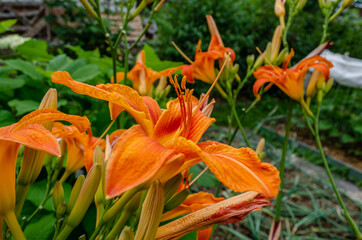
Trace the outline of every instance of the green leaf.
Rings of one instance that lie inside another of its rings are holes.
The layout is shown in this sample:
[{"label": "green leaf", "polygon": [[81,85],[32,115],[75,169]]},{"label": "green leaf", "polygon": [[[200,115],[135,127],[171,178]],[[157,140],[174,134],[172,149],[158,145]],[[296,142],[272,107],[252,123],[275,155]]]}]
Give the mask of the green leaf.
[{"label": "green leaf", "polygon": [[[204,173],[203,173],[201,177],[199,177],[196,181],[197,184],[199,184],[204,187],[210,188],[214,187],[218,184],[218,180],[217,179],[212,173],[206,172]],[[199,166],[195,165],[190,168],[190,174],[192,173],[194,178],[200,174],[202,170],[200,170]]]},{"label": "green leaf", "polygon": [[32,220],[25,230],[24,233],[27,239],[28,240],[46,240],[51,239],[54,232],[54,224],[56,220],[56,217],[54,216],[54,212],[49,214],[43,215],[39,215],[39,217],[35,219]]},{"label": "green leaf", "polygon": [[83,50],[80,46],[75,46],[67,45],[66,47],[71,50],[75,52],[79,59],[80,58],[88,58],[93,57],[100,58],[100,53],[98,49],[92,50],[94,51],[87,51]]},{"label": "green leaf", "polygon": [[65,67],[64,70],[65,71],[69,72],[71,74],[78,70],[80,68],[87,65],[87,63],[85,59],[84,58],[81,58],[77,59],[72,62]]},{"label": "green leaf", "polygon": [[37,109],[39,107],[39,103],[35,101],[31,100],[21,100],[16,99],[9,101],[8,104],[11,108],[15,108],[17,113],[16,115],[19,116]]},{"label": "green leaf", "polygon": [[189,234],[179,239],[182,240],[196,240],[197,236],[197,232],[193,232]]},{"label": "green leaf", "polygon": [[101,72],[98,66],[96,65],[87,65],[78,69],[74,72],[71,75],[74,80],[81,82],[85,82],[93,79],[101,73]]},{"label": "green leaf", "polygon": [[0,34],[10,30],[9,28],[14,25],[17,21],[17,19],[6,19],[8,20],[0,21]]},{"label": "green leaf", "polygon": [[355,125],[354,127],[353,125],[353,130],[358,133],[361,134],[362,134],[362,125]]},{"label": "green leaf", "polygon": [[16,122],[15,118],[14,117],[11,113],[10,111],[4,110],[0,110],[0,127],[7,126],[12,124]]},{"label": "green leaf", "polygon": [[320,130],[328,130],[332,128],[333,126],[330,121],[324,120],[320,120],[319,125]]},{"label": "green leaf", "polygon": [[[42,180],[34,183],[30,186],[26,199],[36,206],[39,206],[43,200],[46,188],[47,180],[45,179]],[[44,205],[44,209],[50,211],[54,211],[53,203],[51,198],[50,197]]]},{"label": "green leaf", "polygon": [[0,78],[0,91],[3,90],[10,91],[8,90],[16,89],[21,87],[25,84],[25,80],[21,78]]},{"label": "green leaf", "polygon": [[343,134],[341,140],[342,143],[351,143],[355,141],[355,140],[351,135],[347,134]]},{"label": "green leaf", "polygon": [[68,55],[62,54],[57,56],[50,61],[47,69],[49,70],[56,71],[63,70],[66,66],[68,63],[69,59],[70,58],[66,56]]},{"label": "green leaf", "polygon": [[159,71],[164,70],[170,68],[177,67],[183,64],[182,62],[162,61],[160,60],[155,52],[148,44],[144,45],[143,49],[145,52],[146,66],[156,71]]},{"label": "green leaf", "polygon": [[23,60],[19,59],[12,59],[10,60],[6,60],[5,63],[8,66],[23,73],[28,76],[35,80],[38,80],[42,78],[42,75],[36,71],[36,67],[32,64]]},{"label": "green leaf", "polygon": [[17,48],[17,52],[23,57],[28,60],[34,61],[32,60],[47,62],[54,58],[53,57],[52,55],[48,54],[47,50],[47,46],[48,47],[46,42],[41,40],[36,40],[32,39],[28,41],[27,41],[23,44]]}]

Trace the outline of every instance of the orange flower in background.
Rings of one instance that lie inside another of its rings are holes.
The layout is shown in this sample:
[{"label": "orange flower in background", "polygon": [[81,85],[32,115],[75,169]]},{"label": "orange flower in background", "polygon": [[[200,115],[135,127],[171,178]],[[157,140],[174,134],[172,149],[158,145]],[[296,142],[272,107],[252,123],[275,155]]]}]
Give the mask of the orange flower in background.
[{"label": "orange flower in background", "polygon": [[64,182],[69,175],[76,171],[84,166],[89,170],[92,165],[93,161],[93,153],[96,146],[95,144],[99,145],[103,142],[98,140],[98,138],[88,135],[84,132],[80,132],[75,126],[67,126],[60,123],[54,123],[52,134],[58,138],[64,139],[66,143],[68,153],[66,162],[65,173],[60,181]]},{"label": "orange flower in background", "polygon": [[156,101],[148,97],[141,97],[130,88],[126,86],[117,84],[108,84],[93,86],[74,81],[67,72],[57,72],[52,75],[53,82],[62,83],[78,93],[109,101],[112,107],[110,112],[118,113],[124,110],[128,111],[139,124],[132,127],[123,133],[114,146],[106,168],[106,193],[109,197],[113,197],[141,184],[147,184],[158,178],[163,182],[200,161],[204,162],[220,181],[233,190],[242,192],[251,190],[263,193],[268,199],[277,196],[280,181],[278,169],[267,163],[261,163],[257,155],[252,149],[246,148],[237,149],[221,143],[208,141],[203,143],[198,143],[202,135],[215,119],[205,116],[200,109],[203,102],[192,96],[192,90],[186,89],[184,77],[180,87],[176,81],[171,81],[175,87],[178,95],[178,99],[168,102],[167,109],[162,112]]},{"label": "orange flower in background", "polygon": [[258,68],[254,73],[256,80],[253,87],[253,92],[256,97],[261,98],[258,94],[260,87],[269,82],[268,88],[273,84],[277,85],[281,90],[291,98],[299,102],[304,102],[304,87],[303,82],[308,69],[313,68],[317,69],[324,75],[325,79],[329,79],[329,69],[333,66],[331,62],[324,58],[319,56],[313,56],[305,59],[301,61],[295,66],[291,68],[288,68],[291,59],[294,55],[293,48],[283,64],[282,68],[275,66],[266,65]]},{"label": "orange flower in background", "polygon": [[[162,71],[158,72],[150,68],[147,68],[146,63],[145,54],[144,49],[138,54],[136,64],[127,75],[127,78],[133,82],[133,88],[138,91],[140,95],[147,96],[152,96],[153,83],[157,80],[162,76],[168,76],[168,74],[172,74],[176,71],[182,69],[183,66],[172,68],[166,69]],[[120,71],[117,75],[117,83],[124,79],[124,73]],[[112,76],[111,83],[115,81]]]},{"label": "orange flower in background", "polygon": [[82,130],[88,129],[90,125],[87,118],[69,115],[60,112],[56,110],[48,109],[40,109],[42,110],[37,110],[25,116],[17,123],[4,127],[0,128],[0,168],[3,172],[0,176],[0,190],[1,194],[0,203],[0,216],[3,216],[7,222],[9,217],[13,223],[15,215],[14,211],[15,207],[15,167],[19,148],[21,144],[33,149],[45,152],[56,156],[60,156],[60,148],[56,139],[49,131],[44,128],[41,124],[58,120],[62,120],[72,122],[77,125],[78,128]]},{"label": "orange flower in background", "polygon": [[207,52],[201,52],[201,40],[199,40],[195,53],[195,60],[191,64],[184,67],[182,71],[182,75],[186,76],[188,82],[194,83],[194,78],[198,79],[207,83],[212,84],[216,77],[215,72],[215,60],[220,59],[224,59],[225,53],[229,52],[233,61],[235,57],[235,54],[233,50],[229,48],[225,48],[220,42],[218,37],[216,35],[212,35],[210,44]]}]

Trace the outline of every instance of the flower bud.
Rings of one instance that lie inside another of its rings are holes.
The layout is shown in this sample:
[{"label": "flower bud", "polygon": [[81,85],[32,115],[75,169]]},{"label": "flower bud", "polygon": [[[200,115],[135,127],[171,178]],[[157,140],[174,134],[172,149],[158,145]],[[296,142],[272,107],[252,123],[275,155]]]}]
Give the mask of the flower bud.
[{"label": "flower bud", "polygon": [[59,173],[63,167],[63,163],[65,158],[67,145],[64,139],[61,139],[60,144],[61,152],[61,156],[57,158],[56,158],[54,166],[54,172],[52,178],[52,182],[56,181],[57,177],[58,177]]},{"label": "flower bud", "polygon": [[273,63],[277,57],[280,49],[281,41],[283,30],[281,26],[279,25],[278,25],[274,32],[272,40],[271,47],[270,61]]},{"label": "flower bud", "polygon": [[118,240],[134,240],[134,234],[131,228],[127,226],[122,230],[122,231]]},{"label": "flower bud", "polygon": [[59,219],[63,217],[66,212],[67,208],[67,206],[65,202],[62,202],[56,209],[56,215],[57,219]]},{"label": "flower bud", "polygon": [[275,14],[278,18],[286,16],[285,15],[285,8],[284,3],[286,3],[282,0],[277,0],[275,1],[274,12]]},{"label": "flower bud", "polygon": [[184,202],[184,201],[190,193],[189,189],[187,188],[184,189],[178,192],[174,195],[172,197],[165,205],[164,208],[165,212],[168,211],[169,211],[177,207]]},{"label": "flower bud", "polygon": [[161,220],[161,216],[163,211],[164,199],[164,194],[162,184],[158,181],[154,181],[148,191],[147,195],[144,202],[142,206],[142,210],[137,231],[135,236],[135,240],[151,239],[155,239],[155,237],[159,224]]},{"label": "flower bud", "polygon": [[328,93],[332,87],[334,82],[334,78],[329,78],[329,79],[326,84],[325,86],[324,93]]},{"label": "flower bud", "polygon": [[64,201],[64,190],[62,184],[58,181],[57,181],[54,186],[53,191],[53,204],[55,211],[59,205]]},{"label": "flower bud", "polygon": [[94,164],[88,173],[83,185],[81,189],[78,197],[70,213],[66,223],[65,227],[60,234],[64,237],[68,237],[72,230],[79,225],[92,202],[100,182],[102,173],[102,168],[99,164]]},{"label": "flower bud", "polygon": [[263,55],[260,54],[256,60],[254,64],[254,68],[258,68],[259,67],[264,63],[264,59]]},{"label": "flower bud", "polygon": [[[31,148],[25,147],[24,150],[22,163],[18,177],[18,185],[16,191],[16,216],[19,217],[25,200],[26,195],[30,185],[35,182],[40,173],[46,156],[46,152],[39,151]],[[39,109],[57,109],[57,93],[56,89],[50,88],[44,96],[39,106]],[[42,125],[48,130],[51,130],[53,123],[49,122]]]},{"label": "flower bud", "polygon": [[324,83],[324,77],[320,71],[316,69],[315,69],[312,74],[309,81],[306,92],[306,96],[309,98],[313,98],[315,96],[317,89],[317,83],[320,85]]},{"label": "flower bud", "polygon": [[174,177],[170,179],[165,183],[163,187],[164,195],[164,201],[167,202],[173,195],[176,192],[180,185],[182,180],[182,176],[180,173],[174,176]]},{"label": "flower bud", "polygon": [[273,63],[273,64],[278,65],[279,65],[284,62],[289,53],[287,48],[285,48],[281,51],[280,52],[277,57]]},{"label": "flower bud", "polygon": [[347,8],[353,4],[354,0],[343,0],[341,7],[344,9]]},{"label": "flower bud", "polygon": [[256,149],[255,153],[256,152],[258,156],[261,154],[262,154],[265,144],[265,138],[261,138],[256,148]]},{"label": "flower bud", "polygon": [[248,55],[246,59],[247,65],[248,67],[252,67],[255,61],[255,55]]},{"label": "flower bud", "polygon": [[69,198],[67,209],[67,213],[69,214],[73,208],[74,205],[78,197],[83,185],[85,178],[85,176],[84,175],[80,175],[76,181],[72,189],[71,194]]},{"label": "flower bud", "polygon": [[268,43],[265,50],[263,54],[264,54],[264,56],[267,60],[271,61],[272,49],[272,45],[269,41]]},{"label": "flower bud", "polygon": [[296,5],[295,9],[298,11],[302,10],[306,4],[307,2],[307,0],[299,0]]}]

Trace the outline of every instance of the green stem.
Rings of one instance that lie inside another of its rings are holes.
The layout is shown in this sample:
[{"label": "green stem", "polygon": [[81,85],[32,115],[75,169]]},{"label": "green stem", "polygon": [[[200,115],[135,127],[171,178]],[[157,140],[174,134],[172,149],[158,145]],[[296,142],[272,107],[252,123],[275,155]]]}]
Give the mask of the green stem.
[{"label": "green stem", "polygon": [[26,239],[22,230],[19,224],[15,215],[14,211],[9,211],[11,212],[6,213],[4,217],[5,220],[7,225],[9,228],[15,240],[26,240]]},{"label": "green stem", "polygon": [[320,139],[319,132],[319,120],[320,106],[321,102],[319,101],[318,100],[317,107],[317,112],[314,124],[315,130],[315,137],[316,143],[320,152],[326,172],[328,176],[330,182],[337,197],[338,201],[344,212],[345,219],[346,219],[350,227],[357,238],[358,239],[362,239],[362,235],[358,228],[351,217],[350,216],[343,201],[336,185],[334,181],[326,158],[324,152]]},{"label": "green stem", "polygon": [[331,8],[327,10],[326,11],[323,27],[323,32],[322,37],[320,41],[319,45],[323,44],[325,42],[328,35],[328,32],[329,18],[331,14],[332,10]]},{"label": "green stem", "polygon": [[287,34],[292,23],[296,14],[297,14],[297,11],[295,11],[295,7],[296,3],[295,2],[297,1],[293,1],[289,7],[289,13],[287,23],[285,29],[283,30],[282,39],[283,44],[284,48],[285,48],[289,49],[289,45],[287,39]]},{"label": "green stem", "polygon": [[247,137],[242,125],[237,113],[235,108],[235,104],[234,104],[230,107],[232,107],[232,110],[238,126],[242,134],[245,141],[245,142],[250,149],[251,147],[251,145]]},{"label": "green stem", "polygon": [[64,240],[68,238],[68,237],[71,233],[73,229],[71,226],[67,225],[65,225],[65,226],[61,231],[57,237],[54,239],[59,240]]},{"label": "green stem", "polygon": [[112,207],[107,210],[99,222],[99,223],[96,228],[91,237],[90,240],[92,240],[96,239],[97,236],[105,223],[106,223],[113,219],[123,208],[128,202],[140,189],[141,188],[136,187],[134,188],[129,190],[123,194],[120,198]]},{"label": "green stem", "polygon": [[30,222],[43,208],[48,199],[51,197],[51,179],[52,178],[48,177],[48,180],[46,188],[45,194],[42,201],[36,210],[31,214],[29,218],[24,218],[23,223],[21,227],[24,230]]},{"label": "green stem", "polygon": [[279,193],[277,197],[276,204],[276,208],[275,217],[274,219],[276,223],[279,222],[280,218],[280,214],[282,198],[282,193],[284,182],[284,177],[285,163],[288,146],[289,137],[291,125],[292,112],[293,110],[294,100],[290,99],[289,107],[288,112],[286,126],[284,141],[284,143],[282,151],[282,155],[280,163],[280,170],[279,168],[280,174],[280,178],[281,182],[279,188]]},{"label": "green stem", "polygon": [[131,212],[125,210],[124,212],[123,210],[121,217],[117,220],[116,224],[112,227],[112,229],[106,237],[105,240],[112,240],[116,239],[117,235],[123,230],[123,228],[127,222],[130,217],[131,217],[132,213],[129,213]]}]

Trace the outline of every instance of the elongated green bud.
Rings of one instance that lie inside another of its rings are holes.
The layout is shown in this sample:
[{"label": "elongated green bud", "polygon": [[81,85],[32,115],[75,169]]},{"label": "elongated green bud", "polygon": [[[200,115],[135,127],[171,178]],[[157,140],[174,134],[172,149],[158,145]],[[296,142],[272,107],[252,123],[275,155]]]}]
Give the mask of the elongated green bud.
[{"label": "elongated green bud", "polygon": [[264,52],[264,55],[267,60],[271,61],[272,50],[272,46],[271,42],[268,42],[268,43]]},{"label": "elongated green bud", "polygon": [[166,202],[172,197],[179,187],[181,183],[182,179],[182,175],[180,174],[178,174],[176,175],[165,183],[163,187],[164,193],[164,201]]},{"label": "elongated green bud", "polygon": [[67,206],[65,202],[62,202],[56,209],[56,215],[57,219],[59,219],[63,217],[66,212],[67,208]]},{"label": "elongated green bud", "polygon": [[354,0],[343,0],[341,7],[344,9],[347,8],[353,4]]},{"label": "elongated green bud", "polygon": [[284,62],[289,53],[287,48],[285,48],[281,51],[280,51],[277,57],[274,61],[273,63],[276,65],[279,65]]},{"label": "elongated green bud", "polygon": [[164,208],[165,212],[168,211],[169,211],[177,207],[184,202],[184,201],[190,193],[189,189],[186,188],[178,192],[165,204]]},{"label": "elongated green bud", "polygon": [[158,181],[154,181],[148,191],[148,192],[144,202],[142,206],[142,210],[141,214],[138,228],[136,233],[135,240],[155,239],[155,237],[159,224],[161,220],[161,216],[163,211],[164,199],[164,194],[162,184]]},{"label": "elongated green bud", "polygon": [[248,67],[252,67],[255,61],[255,55],[248,55],[246,59],[247,65]]},{"label": "elongated green bud", "polygon": [[281,41],[283,30],[281,26],[279,25],[278,25],[274,32],[271,45],[270,61],[273,63],[277,57],[280,49]]},{"label": "elongated green bud", "polygon": [[126,226],[121,233],[121,234],[118,240],[134,240],[134,234],[131,228],[127,226]]},{"label": "elongated green bud", "polygon": [[80,175],[76,181],[71,192],[71,194],[68,203],[67,209],[67,213],[69,214],[73,208],[74,205],[78,197],[83,185],[85,178],[85,176],[84,175]]},{"label": "elongated green bud", "polygon": [[64,201],[64,190],[62,184],[58,181],[57,181],[54,186],[53,191],[53,204],[55,211],[59,205]]},{"label": "elongated green bud", "polygon": [[101,176],[102,166],[95,164],[89,172],[85,180],[78,197],[70,214],[67,221],[67,224],[73,227],[75,227],[79,225],[90,205],[96,192],[101,178]]},{"label": "elongated green bud", "polygon": [[299,0],[297,3],[296,7],[294,8],[298,11],[299,11],[303,9],[307,2],[307,0]]},{"label": "elongated green bud", "polygon": [[326,84],[325,86],[324,93],[328,93],[332,87],[334,82],[334,78],[329,78],[329,79]]}]

